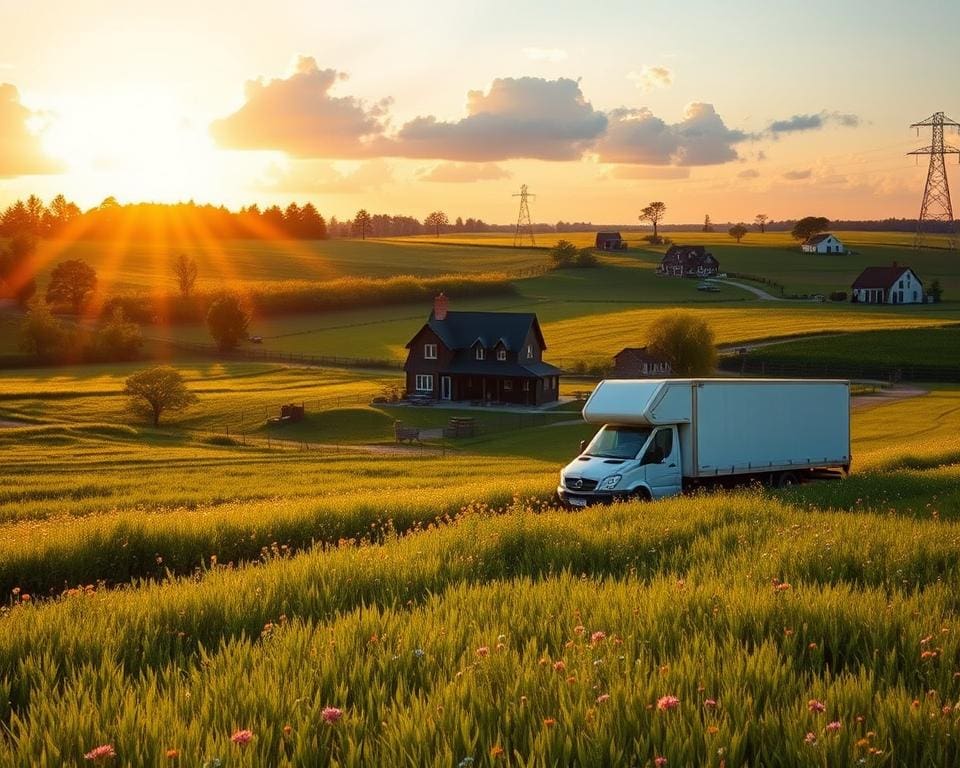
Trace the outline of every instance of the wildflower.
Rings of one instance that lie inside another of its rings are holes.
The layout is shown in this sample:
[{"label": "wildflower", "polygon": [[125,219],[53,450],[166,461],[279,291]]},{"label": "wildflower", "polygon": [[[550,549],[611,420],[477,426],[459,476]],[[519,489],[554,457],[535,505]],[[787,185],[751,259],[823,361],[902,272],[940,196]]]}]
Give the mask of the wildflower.
[{"label": "wildflower", "polygon": [[928,635],[920,640],[920,645],[922,646],[927,644],[933,639],[933,635]]},{"label": "wildflower", "polygon": [[655,756],[654,763],[657,768],[661,768],[667,765],[667,758],[662,756]]},{"label": "wildflower", "polygon": [[503,643],[507,640],[506,636],[507,635],[502,634],[498,635],[497,640],[498,642]]},{"label": "wildflower", "polygon": [[574,632],[578,635],[583,635],[585,631],[585,627],[582,625],[578,625],[574,627]]},{"label": "wildflower", "polygon": [[566,682],[571,685],[576,683],[576,677],[571,675],[566,678]]},{"label": "wildflower", "polygon": [[467,756],[460,760],[457,765],[457,768],[468,768],[473,765],[474,761],[473,757]]},{"label": "wildflower", "polygon": [[248,729],[242,729],[234,732],[231,737],[231,741],[239,746],[244,747],[253,739],[253,733]]},{"label": "wildflower", "polygon": [[566,670],[565,663],[561,660],[559,660],[553,664],[554,671],[561,672]]},{"label": "wildflower", "polygon": [[591,643],[596,644],[606,639],[606,633],[598,630],[592,633],[591,638]]},{"label": "wildflower", "polygon": [[710,709],[715,709],[717,706],[717,701],[711,698],[709,698],[704,701],[704,707]]},{"label": "wildflower", "polygon": [[928,660],[937,657],[937,651],[925,650],[920,655],[921,660]]},{"label": "wildflower", "polygon": [[707,733],[711,735],[715,735],[717,732],[718,734],[719,728],[715,725],[711,725],[707,727]]},{"label": "wildflower", "polygon": [[556,725],[556,719],[551,717],[543,719],[544,727],[550,728]]},{"label": "wildflower", "polygon": [[323,709],[321,714],[324,721],[331,724],[335,723],[341,719],[343,714],[342,710],[340,708],[327,706]]},{"label": "wildflower", "polygon": [[175,749],[167,749],[165,753],[166,758],[170,760],[175,760],[179,758],[180,754],[179,750]]},{"label": "wildflower", "polygon": [[600,695],[596,699],[597,704],[602,704],[610,699],[610,694],[605,693]]},{"label": "wildflower", "polygon": [[783,582],[778,584],[774,587],[775,591],[780,592],[788,591],[792,588],[790,584],[785,582]]},{"label": "wildflower", "polygon": [[667,695],[660,698],[657,702],[657,709],[663,711],[668,711],[674,709],[679,706],[680,700],[676,697],[671,695]]},{"label": "wildflower", "polygon": [[816,699],[812,699],[808,701],[808,711],[816,713],[820,713],[824,712],[826,708],[824,703]]},{"label": "wildflower", "polygon": [[498,745],[494,745],[489,752],[491,758],[495,758],[503,756],[505,752],[504,748]]},{"label": "wildflower", "polygon": [[21,596],[21,601],[24,602],[30,602],[32,598],[31,599],[31,595],[27,593],[23,593]]},{"label": "wildflower", "polygon": [[489,655],[489,650],[488,646],[481,646],[476,649],[477,656],[481,657],[485,657]]},{"label": "wildflower", "polygon": [[422,658],[425,654],[424,650],[422,648],[418,648],[414,650],[414,654],[417,659]]},{"label": "wildflower", "polygon": [[856,747],[860,749],[867,749],[870,745],[870,740],[867,738],[860,738],[855,744]]},{"label": "wildflower", "polygon": [[528,700],[527,696],[524,695],[520,697],[520,702],[521,704],[525,704],[529,701]]},{"label": "wildflower", "polygon": [[832,721],[826,725],[826,731],[833,733],[837,732],[841,730],[842,724],[838,721]]},{"label": "wildflower", "polygon": [[292,726],[288,724],[284,725],[282,730],[285,737],[286,736],[290,736],[292,732]]},{"label": "wildflower", "polygon": [[116,753],[114,747],[108,743],[94,748],[84,755],[84,759],[97,763],[101,763],[116,757]]},{"label": "wildflower", "polygon": [[808,649],[812,650],[816,650],[818,646],[816,642],[810,642],[808,645]]},{"label": "wildflower", "polygon": [[804,742],[809,745],[813,745],[817,743],[817,738],[815,734],[809,731],[804,738]]},{"label": "wildflower", "polygon": [[912,707],[917,710],[920,706],[920,701],[916,699],[915,698],[912,702]]}]

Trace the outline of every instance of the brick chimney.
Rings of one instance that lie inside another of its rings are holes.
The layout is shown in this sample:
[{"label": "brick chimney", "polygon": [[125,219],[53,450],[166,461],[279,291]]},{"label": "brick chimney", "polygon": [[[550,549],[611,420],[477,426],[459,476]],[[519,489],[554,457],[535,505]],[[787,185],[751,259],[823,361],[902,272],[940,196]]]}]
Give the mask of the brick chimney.
[{"label": "brick chimney", "polygon": [[446,319],[448,311],[449,301],[443,292],[435,297],[434,308],[434,318],[439,321],[442,321]]}]

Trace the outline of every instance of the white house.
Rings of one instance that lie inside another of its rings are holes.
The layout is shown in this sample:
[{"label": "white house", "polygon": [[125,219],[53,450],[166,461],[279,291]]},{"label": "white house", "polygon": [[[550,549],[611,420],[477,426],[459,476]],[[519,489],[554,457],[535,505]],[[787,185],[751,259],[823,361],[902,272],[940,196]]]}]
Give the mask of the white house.
[{"label": "white house", "polygon": [[852,286],[851,301],[858,303],[892,304],[922,303],[924,299],[923,283],[909,267],[901,266],[894,262],[890,267],[868,267],[857,277]]},{"label": "white house", "polygon": [[841,241],[830,233],[822,233],[811,237],[804,242],[801,246],[803,252],[814,253],[844,253],[845,249]]}]

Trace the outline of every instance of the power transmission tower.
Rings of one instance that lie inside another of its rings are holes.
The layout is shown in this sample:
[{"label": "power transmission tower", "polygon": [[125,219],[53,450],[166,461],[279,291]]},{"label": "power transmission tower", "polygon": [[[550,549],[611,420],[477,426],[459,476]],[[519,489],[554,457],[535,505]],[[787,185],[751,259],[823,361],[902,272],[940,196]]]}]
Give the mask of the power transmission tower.
[{"label": "power transmission tower", "polygon": [[537,196],[528,192],[528,188],[525,184],[521,186],[521,191],[512,195],[514,197],[520,197],[520,205],[514,240],[514,247],[517,247],[528,235],[532,246],[536,246],[532,223],[529,209],[528,200]]},{"label": "power transmission tower", "polygon": [[951,201],[945,162],[945,154],[960,154],[960,150],[944,142],[944,127],[957,127],[960,132],[960,124],[945,116],[943,112],[938,112],[930,117],[910,126],[916,128],[919,137],[919,127],[932,127],[932,140],[930,145],[907,153],[909,155],[930,155],[930,163],[915,238],[915,248],[923,247],[925,237],[931,234],[929,222],[942,221],[947,223],[947,247],[955,250],[957,246],[957,234]]}]

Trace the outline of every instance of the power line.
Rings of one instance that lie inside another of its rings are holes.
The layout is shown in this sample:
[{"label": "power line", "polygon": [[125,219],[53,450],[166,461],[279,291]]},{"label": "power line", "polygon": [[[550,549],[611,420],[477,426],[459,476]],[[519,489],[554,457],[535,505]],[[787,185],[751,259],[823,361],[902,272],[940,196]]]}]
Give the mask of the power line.
[{"label": "power line", "polygon": [[930,145],[911,151],[907,155],[930,155],[930,161],[915,238],[915,247],[919,248],[923,246],[925,236],[930,234],[929,222],[938,221],[948,222],[947,238],[949,249],[957,248],[957,232],[953,212],[945,163],[945,154],[957,154],[960,160],[960,150],[944,142],[944,127],[956,127],[960,132],[960,124],[945,116],[943,112],[936,112],[931,117],[910,126],[917,129],[918,137],[920,127],[930,127],[932,132]]},{"label": "power line", "polygon": [[520,198],[520,205],[514,240],[514,247],[516,247],[528,236],[532,246],[536,245],[534,236],[533,227],[529,210],[528,199],[537,197],[528,191],[528,186],[525,184],[521,186],[521,191],[511,196]]}]

